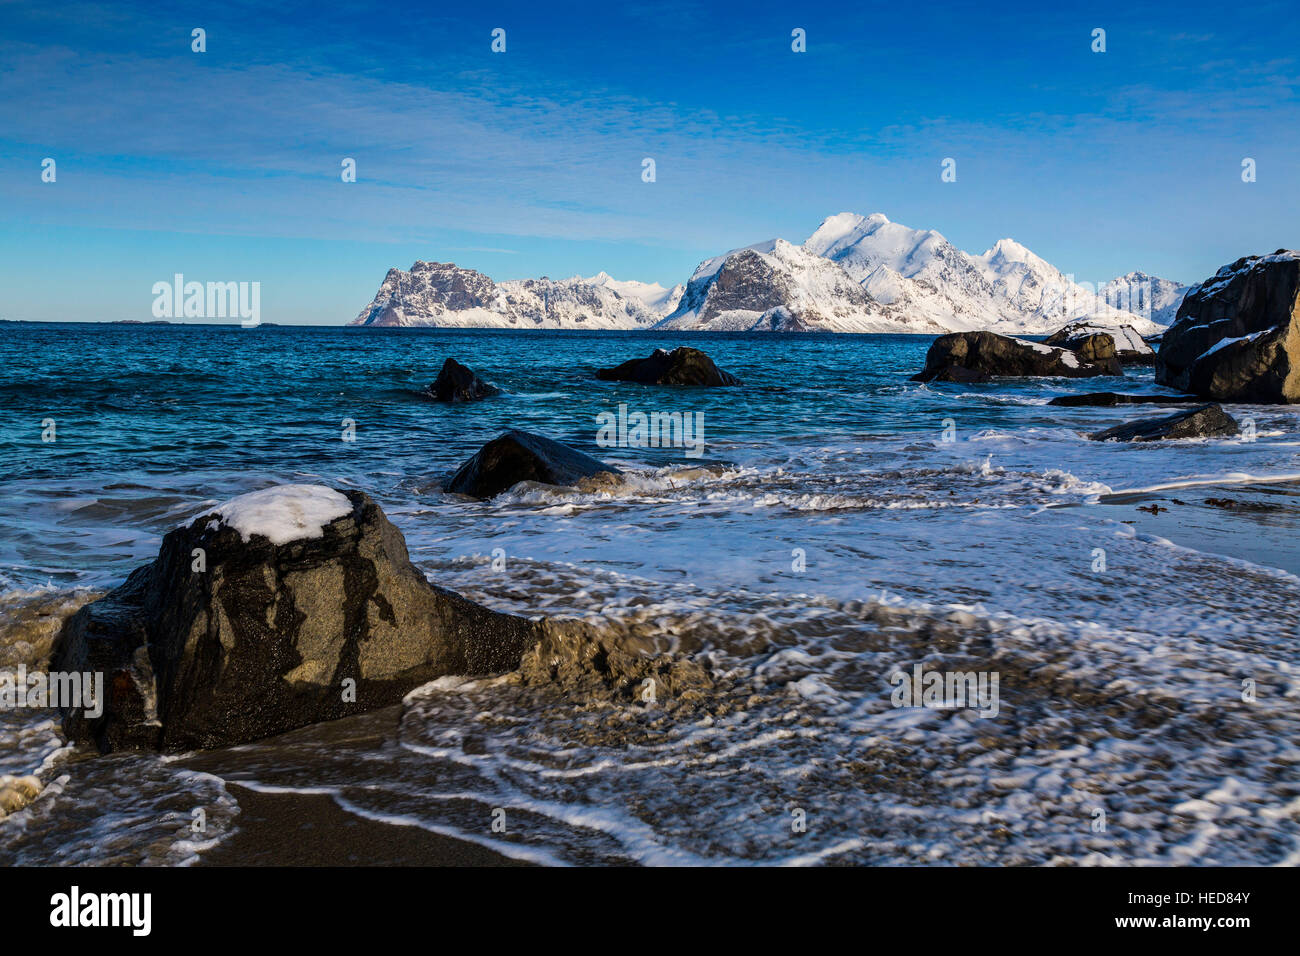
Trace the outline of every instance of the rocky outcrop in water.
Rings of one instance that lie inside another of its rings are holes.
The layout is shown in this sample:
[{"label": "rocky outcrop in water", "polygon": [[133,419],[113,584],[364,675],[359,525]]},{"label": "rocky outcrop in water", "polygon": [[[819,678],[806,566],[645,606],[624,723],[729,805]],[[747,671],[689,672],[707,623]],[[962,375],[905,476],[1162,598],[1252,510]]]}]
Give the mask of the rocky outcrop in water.
[{"label": "rocky outcrop in water", "polygon": [[1220,401],[1272,403],[1300,403],[1300,300],[1300,252],[1281,250],[1269,256],[1247,256],[1219,270],[1215,276],[1186,293],[1175,322],[1164,334],[1156,361],[1156,382]]},{"label": "rocky outcrop in water", "polygon": [[472,370],[449,357],[445,361],[437,377],[427,390],[427,394],[438,401],[451,402],[464,402],[473,401],[499,394],[501,390],[480,379]]},{"label": "rocky outcrop in water", "polygon": [[[962,384],[982,384],[992,381],[992,376],[982,371],[974,371],[961,366],[951,365],[939,369],[928,381]],[[912,380],[920,380],[918,376]]]},{"label": "rocky outcrop in water", "polygon": [[741,385],[740,380],[735,376],[718,368],[709,356],[697,349],[681,346],[669,352],[658,348],[649,358],[629,360],[611,369],[602,369],[597,372],[597,377],[603,380],[628,381],[644,384],[667,385],[721,386]]},{"label": "rocky outcrop in water", "polygon": [[1233,436],[1240,433],[1240,424],[1215,404],[1205,404],[1189,410],[1162,417],[1147,418],[1123,424],[1089,435],[1093,441],[1149,441],[1187,438]]},{"label": "rocky outcrop in water", "polygon": [[[1128,325],[1104,326],[1085,321],[1068,324],[1044,340],[1045,345],[1066,348],[1078,354],[1081,359],[1088,362],[1097,362],[1097,335],[1104,335],[1110,339],[1116,356],[1121,365],[1149,365],[1155,362],[1155,352],[1135,329]],[[1104,354],[1106,348],[1103,343],[1101,349]]]},{"label": "rocky outcrop in water", "polygon": [[132,573],[122,586],[81,609],[65,623],[52,653],[51,671],[105,674],[103,713],[93,720],[83,708],[64,712],[64,730],[73,741],[93,743],[104,751],[131,748],[178,750],[232,745],[397,703],[408,691],[440,676],[513,670],[537,637],[533,622],[494,611],[430,584],[409,559],[403,536],[365,493],[312,486],[282,486],[238,498],[165,535],[157,559]]},{"label": "rocky outcrop in water", "polygon": [[929,349],[923,371],[912,377],[912,381],[927,382],[938,380],[955,381],[971,380],[960,376],[973,373],[989,376],[1049,376],[1074,378],[1122,374],[1115,352],[1113,341],[1106,335],[1094,335],[1086,345],[1087,358],[1070,350],[1003,336],[988,331],[954,333],[937,338]]},{"label": "rocky outcrop in water", "polygon": [[1076,395],[1058,396],[1049,401],[1048,405],[1071,407],[1107,407],[1131,404],[1176,404],[1199,403],[1203,400],[1196,396],[1172,396],[1148,394],[1129,394],[1109,392],[1096,392]]},{"label": "rocky outcrop in water", "polygon": [[539,435],[512,429],[486,444],[457,470],[445,486],[446,491],[484,499],[493,497],[523,481],[560,486],[575,486],[582,480],[602,474],[615,475],[622,474],[618,469],[554,440]]},{"label": "rocky outcrop in water", "polygon": [[665,702],[682,703],[696,702],[715,695],[718,683],[708,669],[690,658],[668,653],[657,652],[653,642],[625,632],[615,625],[598,625],[570,619],[547,620],[539,625],[540,640],[524,654],[516,678],[521,685],[557,689],[576,700]]}]

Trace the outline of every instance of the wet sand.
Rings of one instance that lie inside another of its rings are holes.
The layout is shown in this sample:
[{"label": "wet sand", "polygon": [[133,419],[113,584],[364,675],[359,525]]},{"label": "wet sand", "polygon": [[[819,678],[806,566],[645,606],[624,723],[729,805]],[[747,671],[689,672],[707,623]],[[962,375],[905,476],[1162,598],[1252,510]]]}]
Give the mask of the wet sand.
[{"label": "wet sand", "polygon": [[[1235,558],[1300,575],[1300,551],[1294,547],[1295,532],[1300,526],[1300,485],[1290,482],[1233,485],[1226,483],[1102,497],[1102,504],[1116,506],[1117,519],[1143,533],[1156,535],[1193,550]],[[1156,515],[1139,509],[1154,505],[1161,509]]]},{"label": "wet sand", "polygon": [[236,832],[219,846],[201,855],[199,866],[521,866],[530,864],[501,855],[479,845],[428,832],[417,827],[381,824],[359,817],[340,808],[329,796],[321,794],[264,794],[229,782],[226,787],[241,807]]}]

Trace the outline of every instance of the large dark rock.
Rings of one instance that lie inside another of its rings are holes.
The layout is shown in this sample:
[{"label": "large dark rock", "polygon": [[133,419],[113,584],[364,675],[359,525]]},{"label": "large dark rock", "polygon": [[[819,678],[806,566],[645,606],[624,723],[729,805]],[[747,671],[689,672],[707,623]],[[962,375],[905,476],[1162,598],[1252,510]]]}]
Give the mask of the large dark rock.
[{"label": "large dark rock", "polygon": [[449,357],[445,361],[435,381],[429,387],[426,393],[436,400],[450,402],[464,402],[473,401],[499,394],[500,390],[494,386],[481,380],[472,370]]},{"label": "large dark rock", "polygon": [[669,352],[658,348],[649,358],[629,360],[611,369],[602,369],[597,372],[597,377],[603,380],[629,381],[645,384],[668,385],[727,386],[742,384],[737,377],[718,368],[708,355],[696,349],[683,346]]},{"label": "large dark rock", "polygon": [[1096,407],[1106,407],[1131,404],[1176,404],[1199,403],[1203,400],[1196,396],[1172,396],[1148,394],[1129,394],[1109,392],[1096,392],[1076,395],[1057,396],[1047,404],[1054,406],[1079,407],[1083,406]]},{"label": "large dark rock", "polygon": [[457,470],[445,486],[446,491],[468,495],[482,499],[491,498],[524,480],[552,485],[570,486],[601,473],[620,474],[620,470],[552,439],[526,432],[512,429],[486,444]]},{"label": "large dark rock", "polygon": [[964,367],[953,365],[940,369],[929,381],[965,384],[980,384],[992,381],[992,376],[982,371],[973,371]]},{"label": "large dark rock", "polygon": [[1086,347],[1087,360],[1070,350],[1022,340],[985,331],[953,333],[936,338],[928,351],[924,370],[912,377],[913,381],[927,382],[936,380],[963,381],[953,369],[990,376],[1052,376],[1072,378],[1122,374],[1110,337],[1103,334],[1092,336]]},{"label": "large dark rock", "polygon": [[1188,291],[1172,326],[1164,333],[1156,361],[1156,382],[1220,401],[1276,403],[1300,403],[1300,322],[1296,316],[1300,291],[1300,252],[1281,250],[1270,256],[1248,256],[1220,269],[1214,277]]},{"label": "large dark rock", "polygon": [[1094,337],[1100,334],[1110,338],[1116,355],[1121,365],[1149,365],[1155,362],[1155,352],[1135,329],[1127,325],[1106,326],[1087,321],[1081,321],[1068,324],[1044,340],[1045,345],[1062,347],[1073,351],[1085,362],[1098,362],[1097,348],[1099,344],[1103,355],[1107,350],[1103,342]]},{"label": "large dark rock", "polygon": [[1237,421],[1223,411],[1219,405],[1205,404],[1192,409],[1166,416],[1143,419],[1123,424],[1089,435],[1092,440],[1147,441],[1187,438],[1227,436],[1240,433],[1240,427]]},{"label": "large dark rock", "polygon": [[165,535],[157,559],[132,573],[123,585],[77,612],[63,627],[52,654],[51,671],[104,673],[107,699],[102,716],[91,720],[82,709],[65,712],[63,726],[73,741],[92,742],[102,750],[156,748],[171,751],[236,744],[393,704],[414,688],[443,675],[499,672],[517,667],[524,651],[538,640],[535,623],[488,609],[429,583],[409,559],[403,537],[368,496],[356,491],[337,492],[318,486],[283,486],[238,498]]}]

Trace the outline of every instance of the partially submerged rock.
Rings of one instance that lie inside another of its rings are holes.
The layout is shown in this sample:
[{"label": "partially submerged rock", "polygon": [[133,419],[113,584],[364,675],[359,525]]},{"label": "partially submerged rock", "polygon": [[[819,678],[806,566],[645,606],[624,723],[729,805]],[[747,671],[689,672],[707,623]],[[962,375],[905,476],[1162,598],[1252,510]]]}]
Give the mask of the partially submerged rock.
[{"label": "partially submerged rock", "polygon": [[52,652],[51,671],[105,674],[106,700],[98,717],[89,717],[85,708],[64,711],[64,730],[73,741],[94,743],[103,751],[131,748],[179,750],[236,744],[397,703],[408,691],[440,676],[483,674],[513,669],[536,639],[535,624],[521,617],[495,612],[429,583],[409,559],[403,537],[365,493],[291,484],[239,497],[166,534],[157,559],[132,573],[123,585],[79,611],[65,623]]},{"label": "partially submerged rock", "polygon": [[965,384],[980,384],[992,381],[992,376],[984,372],[971,370],[960,366],[949,366],[938,371],[929,381]]},{"label": "partially submerged rock", "polygon": [[1276,403],[1300,403],[1300,251],[1278,250],[1274,255],[1245,257],[1219,270],[1214,277],[1187,292],[1174,323],[1163,336],[1156,363],[1156,382],[1220,401]]},{"label": "partially submerged rock", "polygon": [[1106,407],[1131,404],[1172,404],[1201,403],[1199,396],[1172,396],[1148,394],[1129,394],[1110,392],[1095,392],[1076,395],[1057,396],[1047,404],[1054,406],[1079,407],[1085,406]]},{"label": "partially submerged rock", "polygon": [[28,805],[41,793],[43,788],[39,779],[33,775],[20,776],[0,775],[0,820],[19,811]]},{"label": "partially submerged rock", "polygon": [[1096,361],[1089,355],[1095,355],[1093,337],[1100,334],[1108,336],[1112,341],[1115,353],[1121,365],[1149,365],[1155,362],[1155,352],[1137,330],[1127,325],[1104,325],[1089,321],[1081,321],[1068,324],[1044,340],[1045,345],[1063,347],[1075,352],[1085,361]]},{"label": "partially submerged rock", "polygon": [[484,499],[491,498],[523,481],[562,486],[576,485],[580,480],[604,473],[615,475],[622,474],[618,469],[554,440],[539,435],[512,429],[486,444],[457,470],[445,486],[446,491]]},{"label": "partially submerged rock", "polygon": [[928,382],[937,380],[971,381],[964,375],[1086,377],[1122,374],[1112,340],[1104,334],[1092,335],[1086,345],[1086,357],[1068,349],[1022,340],[985,331],[952,333],[935,339],[928,351],[924,370],[912,377],[913,381]]},{"label": "partially submerged rock", "polygon": [[475,401],[500,393],[500,389],[480,379],[471,369],[448,357],[445,361],[437,377],[427,390],[427,394],[438,401],[453,402],[462,402]]},{"label": "partially submerged rock", "polygon": [[629,360],[611,369],[598,369],[597,378],[604,380],[627,381],[645,384],[668,385],[727,386],[742,384],[737,377],[717,367],[710,357],[701,351],[683,345],[669,352],[658,348],[649,358]]},{"label": "partially submerged rock", "polygon": [[657,651],[652,641],[641,639],[615,626],[601,625],[570,619],[552,619],[539,624],[540,640],[524,654],[515,680],[526,686],[555,688],[574,698],[595,701],[693,702],[715,695],[716,681],[709,670],[691,658]]},{"label": "partially submerged rock", "polygon": [[1123,424],[1089,435],[1092,440],[1147,441],[1188,438],[1229,436],[1240,433],[1240,425],[1217,404],[1206,404],[1167,416],[1143,419]]}]

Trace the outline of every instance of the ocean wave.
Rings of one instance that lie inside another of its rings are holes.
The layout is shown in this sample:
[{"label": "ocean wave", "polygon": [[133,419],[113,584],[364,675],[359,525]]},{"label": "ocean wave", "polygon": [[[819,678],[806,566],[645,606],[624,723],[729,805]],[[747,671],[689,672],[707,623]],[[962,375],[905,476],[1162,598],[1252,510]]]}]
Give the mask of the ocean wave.
[{"label": "ocean wave", "polygon": [[[1226,647],[1212,635],[1157,638],[1086,623],[980,613],[966,606],[911,608],[894,603],[813,601],[697,594],[689,609],[630,603],[563,626],[572,643],[544,649],[518,672],[487,680],[442,679],[407,695],[396,750],[380,761],[299,738],[300,755],[286,764],[284,751],[242,748],[238,774],[256,787],[324,787],[345,809],[369,819],[464,838],[537,863],[812,864],[833,858],[852,863],[972,864],[1284,862],[1300,838],[1284,770],[1299,760],[1297,715],[1286,699],[1294,679],[1273,657],[1268,642]],[[892,706],[890,675],[921,663],[930,670],[998,673],[1001,698],[997,714]],[[1267,692],[1250,705],[1225,703],[1222,681],[1249,672]],[[1224,784],[1223,749],[1237,754],[1230,783]],[[1099,809],[1110,825],[1099,833],[1093,826]],[[663,677],[646,697],[648,674]]]}]

